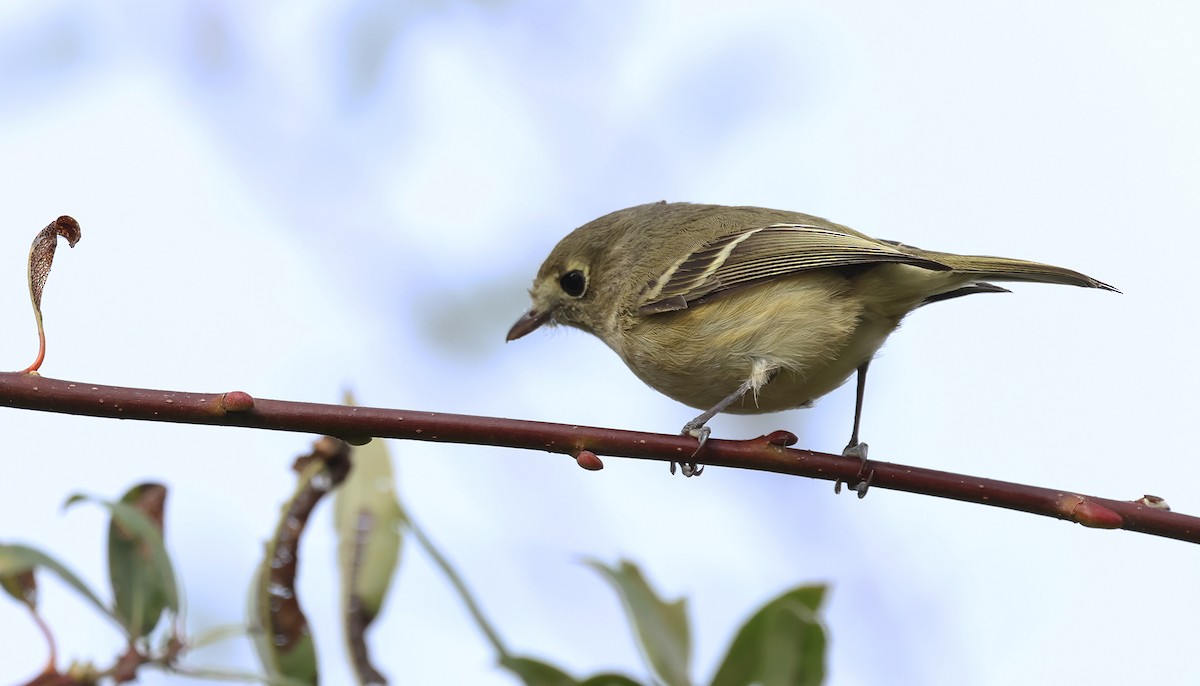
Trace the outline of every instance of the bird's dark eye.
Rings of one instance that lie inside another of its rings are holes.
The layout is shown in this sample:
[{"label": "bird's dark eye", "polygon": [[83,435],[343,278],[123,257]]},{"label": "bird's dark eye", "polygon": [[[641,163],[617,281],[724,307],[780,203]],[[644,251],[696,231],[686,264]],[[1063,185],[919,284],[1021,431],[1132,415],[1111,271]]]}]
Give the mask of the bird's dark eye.
[{"label": "bird's dark eye", "polygon": [[586,288],[586,279],[582,271],[578,270],[572,270],[563,275],[559,280],[560,287],[568,295],[576,298],[582,296]]}]

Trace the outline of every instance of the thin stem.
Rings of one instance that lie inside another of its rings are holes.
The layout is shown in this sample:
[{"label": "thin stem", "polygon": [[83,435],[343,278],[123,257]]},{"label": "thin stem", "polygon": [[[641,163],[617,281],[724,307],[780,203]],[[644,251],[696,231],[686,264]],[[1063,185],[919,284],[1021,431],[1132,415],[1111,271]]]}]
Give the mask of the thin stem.
[{"label": "thin stem", "polygon": [[24,374],[34,373],[38,371],[45,358],[46,352],[46,339],[44,329],[42,325],[40,313],[39,312],[37,318],[38,326],[39,348],[37,356],[33,363],[19,373]]},{"label": "thin stem", "polygon": [[30,606],[31,615],[33,620],[46,639],[48,647],[48,658],[45,673],[51,673],[56,670],[57,658],[57,654],[56,641],[50,628],[37,610]]},{"label": "thin stem", "polygon": [[487,619],[468,588],[465,582],[450,563],[441,553],[414,520],[406,516],[411,531],[418,541],[449,581],[466,606],[468,611],[499,655],[499,662],[505,662],[510,656],[500,636]]}]

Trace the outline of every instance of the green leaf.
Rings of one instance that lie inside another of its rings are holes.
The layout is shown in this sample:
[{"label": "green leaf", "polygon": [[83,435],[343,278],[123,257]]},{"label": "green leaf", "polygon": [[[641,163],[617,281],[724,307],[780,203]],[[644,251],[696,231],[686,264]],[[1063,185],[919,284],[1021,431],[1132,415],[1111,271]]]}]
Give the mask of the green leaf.
[{"label": "green leaf", "polygon": [[501,665],[521,678],[525,686],[642,686],[637,682],[623,675],[609,673],[599,674],[582,681],[578,681],[562,670],[546,662],[533,658],[514,656],[505,656],[501,661]]},{"label": "green leaf", "polygon": [[55,574],[107,617],[111,619],[125,631],[124,624],[90,588],[77,576],[58,561],[36,549],[18,544],[0,544],[0,576],[25,572],[37,568],[43,568]]},{"label": "green leaf", "polygon": [[391,460],[385,441],[377,439],[352,450],[350,473],[336,490],[334,508],[334,524],[338,538],[338,559],[341,587],[341,605],[345,637],[359,683],[377,683],[383,678],[371,664],[365,631],[380,611],[389,590],[399,559],[402,543],[402,531],[406,522],[396,496]]},{"label": "green leaf", "polygon": [[606,673],[591,677],[582,682],[581,686],[642,686],[640,683],[626,676],[617,674]]},{"label": "green leaf", "polygon": [[827,591],[825,585],[807,585],[790,590],[765,605],[740,628],[712,682],[712,686],[816,686],[824,681],[827,636],[818,613]]},{"label": "green leaf", "polygon": [[513,656],[504,656],[500,662],[501,666],[520,677],[525,686],[579,686],[579,682],[565,672],[550,664],[533,658]]},{"label": "green leaf", "polygon": [[597,570],[615,586],[634,630],[643,658],[658,679],[669,686],[686,686],[691,683],[688,674],[688,665],[690,658],[690,637],[687,617],[686,602],[682,599],[670,604],[660,599],[634,564],[623,560],[617,568],[610,568],[595,560],[589,560],[585,563]]},{"label": "green leaf", "polygon": [[358,598],[369,618],[373,619],[382,607],[398,564],[402,543],[402,528],[407,524],[396,498],[390,458],[384,441],[377,439],[363,447],[352,450],[352,470],[336,491],[334,523],[338,536],[339,568],[342,576],[344,604],[352,594]]},{"label": "green leaf", "polygon": [[[115,610],[127,623],[134,636],[144,637],[155,628],[168,604],[172,602],[169,588],[173,587],[173,575],[163,541],[163,517],[167,489],[160,484],[146,483],[134,486],[123,495],[120,502],[142,516],[153,528],[155,536],[147,537],[145,531],[138,533],[123,523],[124,515],[114,512],[110,523],[108,543],[108,561],[110,581],[113,589]],[[168,570],[165,574],[159,564],[165,560]]]},{"label": "green leaf", "polygon": [[90,502],[106,508],[111,516],[108,541],[109,573],[114,595],[114,611],[128,630],[130,638],[145,637],[155,628],[165,610],[179,614],[179,592],[173,565],[164,544],[162,529],[162,516],[167,490],[162,484],[144,483],[135,486],[124,494],[120,502],[111,502],[92,496],[77,494],[70,496],[63,507],[69,507],[80,502]]}]

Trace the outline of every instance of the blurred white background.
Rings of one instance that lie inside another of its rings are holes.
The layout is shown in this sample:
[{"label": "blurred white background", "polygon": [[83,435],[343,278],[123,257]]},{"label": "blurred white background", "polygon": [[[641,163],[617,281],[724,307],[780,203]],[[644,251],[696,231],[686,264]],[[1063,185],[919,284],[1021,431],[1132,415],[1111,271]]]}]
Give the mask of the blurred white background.
[{"label": "blurred white background", "polygon": [[[1024,257],[1079,269],[1123,289],[1124,295],[1039,285],[943,303],[912,315],[872,368],[863,429],[874,458],[1125,499],[1157,493],[1183,512],[1200,512],[1200,470],[1189,435],[1197,373],[1191,279],[1200,242],[1200,6],[1177,2],[685,2],[424,1],[99,3],[5,2],[0,18],[0,360],[18,370],[34,357],[36,341],[25,288],[25,258],[34,233],[61,213],[81,221],[83,241],[60,251],[44,299],[49,346],[45,376],[92,382],[336,403],[347,387],[365,404],[673,432],[696,413],[647,389],[598,341],[575,331],[540,332],[506,347],[503,334],[527,304],[525,290],[546,252],[567,231],[610,210],[660,199],[783,207],[825,216],[873,235],[940,250]],[[671,478],[664,464],[607,458],[604,472],[587,473],[562,456],[478,447],[395,442],[401,496],[463,571],[512,648],[556,661],[579,675],[614,668],[645,679],[614,592],[578,559],[635,559],[667,597],[688,596],[695,636],[694,674],[705,682],[744,616],[776,593],[802,582],[829,581],[830,684],[1190,683],[1200,675],[1195,659],[1198,550],[1183,543],[877,489],[864,500],[833,494],[829,483],[713,468],[700,479]],[[191,631],[242,621],[247,581],[292,480],[288,467],[310,436],[101,420],[9,410],[0,413],[9,447],[0,486],[0,540],[32,542],[55,553],[103,590],[105,518],[97,508],[59,506],[76,489],[111,496],[149,477],[169,484],[168,538],[188,591]],[[512,684],[427,558],[408,554],[371,645],[395,684]],[[320,650],[325,684],[350,681],[337,623],[329,508],[322,509],[304,545],[300,588]],[[811,449],[840,450],[852,422],[853,388],[845,387],[809,411],[713,421],[714,436],[743,438],[788,427]],[[110,661],[120,646],[115,633],[61,585],[44,576],[43,604],[66,657]],[[43,664],[44,645],[17,604],[0,601],[0,683],[20,682]],[[193,667],[254,668],[249,644],[238,640],[188,657]],[[142,684],[186,683],[145,671]]]}]

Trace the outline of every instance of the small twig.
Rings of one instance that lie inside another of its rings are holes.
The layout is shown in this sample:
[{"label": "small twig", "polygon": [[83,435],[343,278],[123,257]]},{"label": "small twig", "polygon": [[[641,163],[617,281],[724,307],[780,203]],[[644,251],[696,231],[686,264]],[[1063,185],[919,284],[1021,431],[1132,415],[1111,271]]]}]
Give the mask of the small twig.
[{"label": "small twig", "polygon": [[[352,442],[375,437],[513,447],[575,455],[585,450],[601,455],[680,462],[695,452],[696,440],[689,437],[488,417],[258,399],[241,392],[206,394],[117,387],[66,381],[16,373],[0,373],[0,406],[99,417],[246,427],[338,436]],[[1073,521],[1095,528],[1118,528],[1200,544],[1200,518],[1174,513],[1146,500],[1122,501],[871,460],[868,466],[872,488],[898,490],[1016,510]],[[862,462],[856,458],[787,448],[796,438],[785,431],[744,441],[710,439],[696,458],[707,465],[759,470],[855,484],[861,479]]]}]

